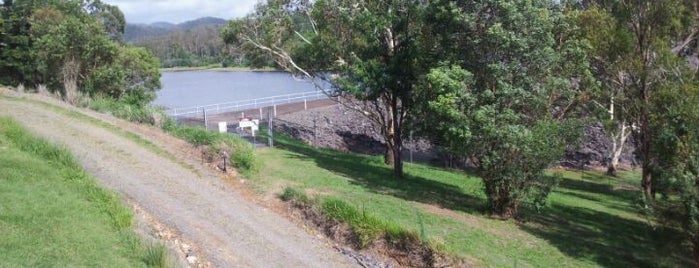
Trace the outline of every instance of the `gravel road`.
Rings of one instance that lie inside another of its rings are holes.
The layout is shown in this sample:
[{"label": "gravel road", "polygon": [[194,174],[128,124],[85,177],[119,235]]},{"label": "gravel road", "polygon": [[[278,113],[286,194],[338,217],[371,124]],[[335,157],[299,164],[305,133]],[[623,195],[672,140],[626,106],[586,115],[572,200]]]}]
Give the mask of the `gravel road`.
[{"label": "gravel road", "polygon": [[[244,199],[213,173],[203,168],[191,157],[183,157],[186,153],[180,141],[146,127],[134,125],[108,116],[66,106],[64,108],[74,110],[138,135],[168,152],[157,154],[132,140],[95,124],[69,116],[33,102],[19,101],[13,98],[6,99],[0,98],[0,116],[10,116],[38,135],[70,149],[88,172],[95,176],[102,185],[118,193],[175,232],[180,237],[192,243],[197,255],[216,267],[348,267],[354,265],[349,259],[334,249],[323,239],[310,234],[286,219]],[[0,89],[1,95],[15,94]]]}]

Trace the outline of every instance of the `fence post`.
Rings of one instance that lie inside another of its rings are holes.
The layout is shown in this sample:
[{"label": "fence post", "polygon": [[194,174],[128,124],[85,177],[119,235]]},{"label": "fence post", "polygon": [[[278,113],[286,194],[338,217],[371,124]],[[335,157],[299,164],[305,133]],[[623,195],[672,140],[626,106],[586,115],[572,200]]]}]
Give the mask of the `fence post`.
[{"label": "fence post", "polygon": [[317,113],[314,112],[313,115],[313,143],[314,147],[317,147]]},{"label": "fence post", "polygon": [[[271,107],[269,108],[268,109],[268,143],[270,148],[273,147],[273,124],[272,107]],[[274,107],[276,112],[276,104]]]},{"label": "fence post", "polygon": [[304,110],[307,110],[307,101],[305,97],[304,100]]},{"label": "fence post", "polygon": [[205,108],[202,108],[204,120],[204,125],[206,130],[208,130],[208,121],[207,117],[206,110]]},{"label": "fence post", "polygon": [[277,114],[277,107],[276,103],[273,107],[274,111],[274,114],[273,114],[276,118]]}]

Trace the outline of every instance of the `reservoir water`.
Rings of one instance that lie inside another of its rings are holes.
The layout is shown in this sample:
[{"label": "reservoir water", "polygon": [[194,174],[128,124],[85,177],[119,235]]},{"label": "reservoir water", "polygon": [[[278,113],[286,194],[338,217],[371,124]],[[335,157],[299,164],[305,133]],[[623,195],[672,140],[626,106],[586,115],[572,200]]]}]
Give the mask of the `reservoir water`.
[{"label": "reservoir water", "polygon": [[157,96],[152,104],[173,108],[180,108],[246,100],[312,91],[316,88],[308,81],[292,77],[290,74],[282,72],[230,71],[177,71],[175,72],[162,72],[162,89],[157,92]]}]

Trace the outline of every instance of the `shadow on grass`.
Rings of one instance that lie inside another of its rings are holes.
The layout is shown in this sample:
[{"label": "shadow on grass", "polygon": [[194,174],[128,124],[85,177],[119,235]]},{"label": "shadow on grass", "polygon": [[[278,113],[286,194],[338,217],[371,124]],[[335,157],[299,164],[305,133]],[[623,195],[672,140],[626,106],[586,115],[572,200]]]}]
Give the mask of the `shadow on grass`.
[{"label": "shadow on grass", "polygon": [[583,207],[563,206],[554,204],[547,209],[545,214],[531,217],[529,222],[520,223],[521,229],[548,241],[562,252],[567,255],[577,259],[587,259],[605,267],[688,267],[694,264],[686,257],[692,255],[684,248],[677,248],[674,243],[680,234],[676,231],[664,229],[654,229],[645,222],[629,219]]},{"label": "shadow on grass", "polygon": [[458,187],[452,185],[405,173],[404,178],[398,179],[393,178],[393,170],[389,167],[384,167],[377,163],[378,158],[351,154],[327,149],[316,149],[284,137],[275,138],[277,146],[296,153],[300,154],[302,158],[314,161],[319,167],[344,176],[350,178],[353,183],[364,187],[375,193],[390,195],[406,200],[436,205],[448,209],[481,214],[486,206],[485,200],[466,194]]}]

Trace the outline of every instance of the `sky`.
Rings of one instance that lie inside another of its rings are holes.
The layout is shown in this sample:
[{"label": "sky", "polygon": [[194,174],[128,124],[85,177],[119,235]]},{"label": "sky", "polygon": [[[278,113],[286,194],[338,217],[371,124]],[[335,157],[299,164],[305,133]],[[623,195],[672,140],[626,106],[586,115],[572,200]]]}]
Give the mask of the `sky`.
[{"label": "sky", "polygon": [[127,23],[145,23],[162,22],[179,23],[207,16],[228,19],[241,17],[252,11],[254,6],[259,0],[102,0],[102,2],[118,6],[125,15]]}]

